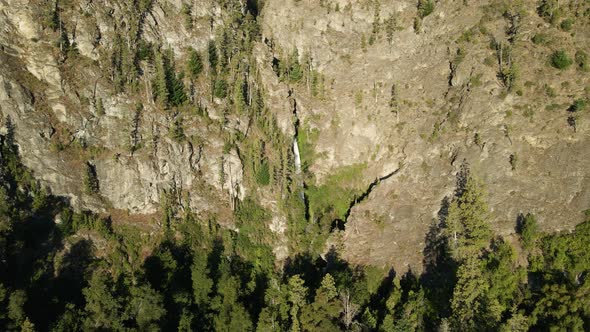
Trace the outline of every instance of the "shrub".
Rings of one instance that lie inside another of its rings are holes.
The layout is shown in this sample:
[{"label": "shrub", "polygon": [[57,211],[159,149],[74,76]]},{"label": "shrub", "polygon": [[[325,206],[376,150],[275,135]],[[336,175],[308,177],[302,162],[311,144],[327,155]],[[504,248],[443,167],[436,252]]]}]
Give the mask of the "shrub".
[{"label": "shrub", "polygon": [[536,33],[531,40],[536,45],[543,45],[547,44],[548,40],[548,38],[547,34],[543,33]]},{"label": "shrub", "polygon": [[434,10],[434,2],[431,0],[419,0],[418,3],[418,13],[420,18],[423,18],[431,14]]},{"label": "shrub", "polygon": [[99,116],[101,116],[105,114],[105,111],[103,102],[102,98],[98,98],[97,97],[95,106],[96,112],[96,114]]},{"label": "shrub", "polygon": [[555,51],[551,56],[551,65],[555,68],[562,70],[564,70],[571,66],[573,62],[572,60],[564,50],[558,50],[560,51]]},{"label": "shrub", "polygon": [[511,167],[511,168],[513,171],[516,170],[516,166],[518,161],[518,157],[516,153],[510,155],[509,160]]},{"label": "shrub", "polygon": [[572,28],[574,21],[572,18],[568,18],[568,19],[563,20],[560,25],[561,29],[565,31],[570,31]]},{"label": "shrub", "polygon": [[193,25],[192,14],[191,6],[189,5],[190,4],[184,3],[181,10],[184,17],[184,24],[186,29],[188,30],[192,29]]},{"label": "shrub", "polygon": [[576,52],[575,56],[575,60],[578,71],[579,70],[586,72],[590,70],[590,66],[587,53],[581,50]]},{"label": "shrub", "polygon": [[569,111],[572,112],[577,112],[581,111],[585,109],[587,104],[585,99],[578,99],[574,101],[574,103],[570,106]]},{"label": "shrub", "polygon": [[173,126],[169,129],[171,137],[178,142],[181,142],[185,137],[184,131],[183,128],[183,122],[181,117],[177,116],[173,122]]},{"label": "shrub", "polygon": [[505,66],[507,67],[502,68],[498,75],[507,89],[511,91],[514,86],[517,79],[518,79],[519,73],[519,69],[517,65],[513,63],[509,66]]},{"label": "shrub", "polygon": [[543,88],[544,90],[545,95],[551,98],[553,98],[557,96],[557,94],[554,88],[547,84],[544,84]]},{"label": "shrub", "polygon": [[560,10],[558,4],[558,0],[542,0],[539,7],[537,9],[539,16],[543,18],[547,21],[553,23],[559,18],[560,14]]}]

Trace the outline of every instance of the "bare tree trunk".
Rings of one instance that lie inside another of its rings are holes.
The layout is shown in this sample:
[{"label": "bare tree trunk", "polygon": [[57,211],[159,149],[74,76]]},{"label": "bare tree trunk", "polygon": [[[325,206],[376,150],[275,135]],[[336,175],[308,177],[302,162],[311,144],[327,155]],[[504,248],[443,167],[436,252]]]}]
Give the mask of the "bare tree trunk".
[{"label": "bare tree trunk", "polygon": [[358,311],[358,306],[352,302],[349,289],[347,289],[341,293],[342,311],[343,315],[342,320],[347,329],[351,326]]}]

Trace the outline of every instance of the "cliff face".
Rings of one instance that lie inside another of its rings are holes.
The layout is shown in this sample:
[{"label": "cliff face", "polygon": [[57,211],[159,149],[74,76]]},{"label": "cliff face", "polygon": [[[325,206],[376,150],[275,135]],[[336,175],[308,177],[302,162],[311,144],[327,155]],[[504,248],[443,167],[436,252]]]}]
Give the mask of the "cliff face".
[{"label": "cliff face", "polygon": [[[352,208],[344,236],[345,250],[350,260],[385,265],[395,264],[400,268],[409,265],[418,269],[425,235],[433,220],[438,220],[444,197],[451,197],[455,188],[456,174],[464,160],[468,162],[473,173],[487,183],[491,220],[495,229],[505,236],[513,233],[518,213],[534,212],[539,217],[541,226],[550,231],[571,228],[581,220],[581,211],[587,209],[590,183],[584,169],[590,153],[587,115],[579,114],[575,128],[568,124],[568,109],[574,100],[588,97],[588,72],[572,70],[561,71],[550,66],[549,59],[554,49],[566,49],[571,55],[588,46],[588,18],[578,20],[575,32],[567,32],[553,27],[536,14],[536,1],[524,2],[526,9],[513,9],[499,1],[479,2],[467,4],[441,0],[432,14],[422,19],[418,31],[413,27],[416,14],[415,1],[388,3],[357,2],[335,1],[321,7],[319,3],[270,1],[265,5],[264,29],[283,50],[299,49],[311,53],[315,67],[326,77],[327,96],[322,102],[311,98],[304,89],[296,89],[301,117],[308,126],[320,129],[316,149],[319,155],[312,169],[320,180],[341,166],[364,163],[368,166],[363,173],[365,188],[375,179],[403,165],[399,174],[380,183],[366,200]],[[510,61],[519,69],[516,85],[509,90],[499,76],[498,49],[489,45],[494,41],[510,47]],[[530,40],[537,34],[547,34],[552,41],[545,45],[536,45]],[[392,84],[396,86],[397,102],[395,111],[390,105]],[[395,29],[388,41],[387,20],[395,18]],[[373,34],[376,14],[382,23],[377,34]],[[563,4],[573,12],[584,10],[573,5]]]},{"label": "cliff face", "polygon": [[[189,117],[183,118],[188,140],[176,141],[168,134],[177,114],[154,111],[155,105],[147,96],[132,92],[117,93],[109,80],[108,65],[114,45],[114,26],[127,34],[125,24],[132,24],[129,12],[134,5],[123,2],[85,3],[65,3],[61,9],[62,24],[70,44],[76,44],[75,60],[58,63],[63,60],[52,43],[58,30],[45,29],[35,20],[34,3],[10,2],[2,3],[0,20],[5,28],[2,35],[3,59],[1,104],[3,114],[10,116],[16,128],[16,137],[26,164],[34,170],[37,176],[48,184],[55,194],[69,196],[75,206],[103,211],[107,208],[127,210],[131,213],[152,214],[158,209],[162,191],[195,189],[201,187],[208,192],[215,191],[227,201],[228,190],[241,182],[241,164],[235,152],[227,153],[221,165],[222,148],[221,130]],[[174,50],[175,56],[181,57],[187,45],[203,48],[207,41],[209,27],[199,29],[193,38],[173,21],[180,5],[171,1],[154,5],[141,24],[145,40],[166,44]],[[82,183],[86,160],[95,166],[100,184],[100,197],[92,197],[84,193]],[[188,203],[193,209],[204,210],[215,208],[216,202],[210,203],[195,190],[190,195]],[[140,111],[135,105],[145,100]],[[222,167],[227,176],[220,177]],[[244,190],[238,195],[243,198]]]},{"label": "cliff face", "polygon": [[[288,255],[286,213],[279,200],[285,197],[279,179],[282,167],[293,170],[292,138],[306,136],[301,158],[308,163],[305,176],[291,175],[297,187],[300,179],[310,186],[320,186],[344,168],[359,166],[353,180],[341,185],[362,194],[374,180],[400,169],[396,174],[376,182],[364,200],[352,199],[343,234],[331,236],[330,243],[343,242],[345,257],[353,262],[420,269],[421,253],[429,226],[438,218],[444,198],[453,194],[457,172],[465,159],[472,173],[486,181],[492,224],[503,235],[512,234],[518,213],[534,212],[545,230],[569,229],[579,222],[590,200],[590,183],[585,169],[590,156],[588,111],[567,112],[575,100],[588,98],[589,75],[576,62],[564,71],[550,66],[550,55],[559,48],[574,56],[578,51],[590,52],[588,16],[580,16],[570,32],[554,27],[537,15],[534,2],[508,5],[496,0],[473,3],[439,1],[430,15],[418,12],[415,1],[378,2],[368,1],[221,1],[153,1],[69,1],[45,3],[41,0],[0,2],[0,111],[11,118],[24,162],[54,194],[68,196],[74,206],[104,212],[123,209],[131,214],[152,214],[158,212],[164,200],[172,198],[180,206],[230,225],[232,205],[250,195],[273,213],[272,230],[280,235],[275,245],[278,258]],[[226,79],[230,85],[244,79],[250,107],[254,90],[262,92],[268,115],[281,133],[259,138],[264,154],[254,168],[271,164],[270,187],[246,179],[249,165],[241,138],[251,136],[252,116],[232,110],[237,107],[234,88],[226,98],[218,96],[208,62],[209,41],[227,37],[222,31],[236,31],[256,19],[260,30],[247,53],[229,59],[226,67],[247,68],[247,74]],[[180,74],[188,100],[180,107],[162,107],[153,92],[158,73],[152,54],[143,59],[140,49],[171,51],[177,73],[183,71],[190,57],[189,47],[201,53],[206,71],[196,79]],[[100,187],[98,195],[84,191],[87,163],[95,168]],[[241,21],[228,16],[227,3],[232,3],[237,14],[254,13]],[[563,5],[572,17],[587,9],[574,3]],[[303,79],[296,78],[293,62],[300,61]],[[541,33],[550,41],[534,44],[530,39]],[[136,67],[136,77],[131,79],[126,66]],[[289,78],[277,77],[286,65]],[[126,58],[130,49],[140,55]],[[118,87],[117,81],[126,81],[124,90]],[[267,138],[280,136],[278,145]]]}]

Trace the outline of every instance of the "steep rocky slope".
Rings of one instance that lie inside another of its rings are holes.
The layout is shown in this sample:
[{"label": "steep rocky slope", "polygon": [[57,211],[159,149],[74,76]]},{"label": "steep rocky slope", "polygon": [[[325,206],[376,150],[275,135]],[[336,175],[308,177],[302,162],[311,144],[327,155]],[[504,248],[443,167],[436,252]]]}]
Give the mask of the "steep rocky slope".
[{"label": "steep rocky slope", "polygon": [[[581,59],[562,71],[550,65],[552,53],[563,48],[571,59],[589,50],[590,28],[587,3],[561,2],[562,18],[576,19],[570,31],[537,15],[537,1],[508,2],[496,1],[437,1],[431,14],[423,12],[414,1],[244,1],[227,11],[228,1],[64,1],[57,2],[6,0],[0,2],[0,111],[13,122],[24,162],[55,194],[68,196],[74,206],[112,214],[116,209],[144,215],[156,214],[170,197],[181,207],[232,226],[231,210],[237,200],[253,197],[273,213],[276,255],[284,259],[295,245],[289,244],[290,210],[284,188],[297,193],[301,183],[306,183],[309,224],[323,218],[342,219],[343,231],[332,230],[328,243],[339,243],[351,262],[420,270],[425,233],[455,188],[456,174],[464,161],[487,185],[493,227],[503,235],[512,234],[518,213],[534,212],[545,230],[570,229],[581,220],[581,211],[588,208],[590,185],[585,165],[590,158],[588,110],[571,111],[575,101],[589,98],[590,79]],[[140,54],[172,51],[177,73],[183,71],[190,57],[189,46],[200,52],[207,70],[196,79],[178,74],[187,90],[185,104],[164,108],[152,90],[158,71],[157,56]],[[232,13],[245,13],[247,8],[258,16],[260,34],[250,42],[248,32],[242,37],[249,46],[220,67],[238,68],[225,75],[230,87],[229,96],[220,97],[215,89],[218,81],[210,67],[210,40],[215,40],[221,54],[224,38],[232,39],[230,31],[242,31],[254,18],[235,19]],[[257,91],[262,94],[267,112],[258,117],[269,123],[255,130],[253,114],[236,111],[243,80],[247,108],[251,108]],[[100,187],[98,195],[83,190],[88,166],[95,170]],[[301,149],[305,172],[296,175],[292,147],[295,137]],[[254,178],[270,166],[270,180]],[[249,150],[260,152],[260,160],[249,156]],[[544,36],[545,42],[532,43],[534,36]],[[314,188],[331,188],[316,196]],[[399,169],[393,176],[372,182]],[[256,144],[246,143],[254,135]],[[303,78],[297,77],[294,62]],[[370,187],[368,196],[358,199]]]}]

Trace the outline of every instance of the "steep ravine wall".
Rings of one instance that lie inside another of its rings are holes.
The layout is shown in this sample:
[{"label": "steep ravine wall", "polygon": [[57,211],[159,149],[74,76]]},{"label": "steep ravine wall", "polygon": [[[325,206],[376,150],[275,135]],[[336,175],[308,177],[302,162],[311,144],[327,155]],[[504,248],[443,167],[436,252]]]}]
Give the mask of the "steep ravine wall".
[{"label": "steep ravine wall", "polygon": [[[370,43],[376,8],[367,1],[289,1],[266,0],[259,17],[262,39],[254,41],[253,54],[267,105],[284,135],[291,138],[296,172],[300,172],[301,158],[296,135],[301,126],[319,131],[310,171],[318,185],[343,166],[367,164],[359,180],[365,185],[395,170],[395,175],[369,187],[369,194],[351,203],[342,237],[345,257],[352,262],[420,269],[425,235],[445,199],[453,193],[456,174],[463,159],[469,163],[474,174],[486,182],[493,227],[503,235],[512,234],[518,213],[534,212],[545,231],[569,229],[581,220],[581,212],[590,206],[590,181],[586,171],[590,156],[590,122],[586,113],[579,114],[575,133],[567,123],[567,109],[574,99],[588,97],[589,75],[574,68],[562,72],[546,64],[553,48],[562,47],[573,53],[590,45],[588,26],[580,23],[575,34],[565,33],[540,19],[531,5],[522,21],[521,33],[513,43],[514,61],[520,64],[519,87],[508,93],[499,79],[490,37],[505,41],[506,19],[487,8],[493,1],[474,2],[438,1],[435,10],[415,30],[416,1],[380,2],[381,33]],[[24,163],[56,194],[70,197],[73,206],[101,211],[113,208],[146,215],[159,210],[163,194],[176,188],[186,192],[178,201],[200,214],[231,214],[232,201],[257,191],[273,214],[273,230],[285,237],[285,218],[265,188],[247,188],[243,182],[243,166],[236,149],[226,149],[227,132],[239,133],[247,122],[237,117],[227,119],[226,128],[211,124],[224,118],[225,103],[209,96],[196,96],[210,120],[187,115],[183,124],[188,141],[180,142],[168,136],[176,115],[159,111],[146,92],[139,100],[115,91],[99,60],[112,49],[113,20],[122,20],[124,6],[119,1],[83,2],[97,11],[95,26],[75,9],[68,19],[78,23],[75,38],[82,66],[74,69],[79,86],[69,86],[53,49],[33,15],[33,7],[20,0],[0,1],[0,112],[13,120]],[[195,28],[189,33],[178,20],[182,1],[156,1],[144,24],[144,39],[171,47],[177,60],[184,60],[189,45],[206,54],[207,44],[221,23],[219,6],[211,0],[194,6]],[[296,47],[301,61],[309,54],[312,68],[322,75],[322,94],[313,95],[310,84],[286,84],[278,79],[273,68],[273,58],[287,58]],[[83,192],[82,181],[85,161],[95,164],[101,188],[99,198]],[[62,134],[66,145],[82,139],[102,149],[90,152],[81,149],[62,152],[52,143]],[[132,124],[139,101],[144,105],[137,134],[141,148],[130,153]],[[530,39],[538,32],[550,31],[556,44],[552,46],[534,45]],[[95,104],[82,102],[97,97],[103,100],[105,116],[99,116]],[[397,18],[389,39],[385,19]],[[396,86],[398,110],[392,110],[392,86]],[[276,256],[287,257],[284,240]],[[97,46],[93,42],[96,27],[102,36]],[[467,31],[474,31],[469,42],[461,39]],[[114,19],[100,9],[113,8]],[[511,156],[519,156],[516,166],[510,165]],[[457,59],[458,49],[467,50],[461,59]],[[554,91],[548,95],[546,85]]]}]

